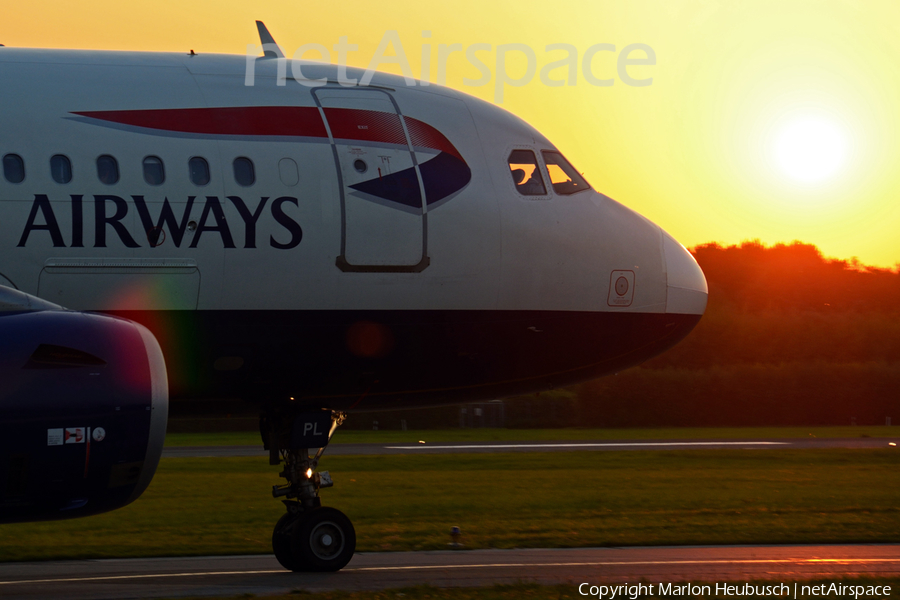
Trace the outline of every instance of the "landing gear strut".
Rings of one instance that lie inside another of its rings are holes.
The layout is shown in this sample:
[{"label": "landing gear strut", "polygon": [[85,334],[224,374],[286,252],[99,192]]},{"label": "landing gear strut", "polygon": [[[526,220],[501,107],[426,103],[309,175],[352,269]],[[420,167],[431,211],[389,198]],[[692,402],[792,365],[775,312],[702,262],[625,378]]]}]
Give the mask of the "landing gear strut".
[{"label": "landing gear strut", "polygon": [[[266,415],[261,424],[270,454],[270,465],[285,464],[280,476],[288,480],[286,484],[273,486],[272,497],[283,497],[287,512],[275,525],[272,538],[273,551],[280,564],[292,571],[336,571],[344,567],[353,556],[356,543],[355,529],[349,519],[337,509],[321,506],[318,490],[334,485],[328,472],[316,472],[316,467],[334,431],[345,420],[345,414],[337,411],[318,411],[310,413]],[[314,456],[309,455],[309,448],[319,448]]]}]

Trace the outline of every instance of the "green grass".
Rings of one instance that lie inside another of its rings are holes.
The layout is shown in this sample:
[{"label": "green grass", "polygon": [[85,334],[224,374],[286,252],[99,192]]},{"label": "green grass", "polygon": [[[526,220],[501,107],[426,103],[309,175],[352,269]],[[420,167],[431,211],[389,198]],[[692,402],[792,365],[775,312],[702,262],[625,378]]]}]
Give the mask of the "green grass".
[{"label": "green grass", "polygon": [[[288,595],[266,596],[270,600],[471,600],[573,600],[587,597],[578,593],[578,585],[566,584],[548,586],[530,583],[514,584],[475,588],[440,588],[432,586],[421,586],[375,591],[340,591],[313,593],[297,590]],[[836,577],[832,579],[796,580],[803,585],[815,585],[836,583],[840,585],[869,586],[888,586],[892,589],[890,597],[897,597],[900,590],[900,578],[861,577],[857,578]],[[244,595],[205,600],[236,600],[249,597]],[[715,582],[691,582],[696,585],[709,585],[715,590]],[[785,596],[764,596],[752,596],[761,599],[775,598],[785,600]],[[754,581],[750,584],[763,585],[773,585],[771,581]],[[789,579],[778,580],[792,587],[795,579]],[[731,584],[743,585],[747,581],[732,581]],[[664,596],[651,595],[640,598],[660,598]],[[699,596],[688,595],[679,597],[695,598]],[[625,583],[616,581],[611,583],[617,585]],[[880,600],[883,596],[875,596]]]},{"label": "green grass", "polygon": [[[788,439],[817,437],[822,438],[855,438],[862,437],[885,438],[900,438],[900,427],[872,426],[852,427],[801,427],[713,428],[615,429],[460,429],[409,431],[389,430],[370,431],[366,430],[338,430],[331,443],[417,443],[420,439],[430,443],[497,441],[540,441],[673,439]],[[168,434],[166,438],[166,446],[247,445],[261,445],[260,435],[256,432]]]},{"label": "green grass", "polygon": [[[870,450],[725,450],[588,453],[348,456],[324,457],[321,467],[332,472],[336,486],[323,491],[323,502],[343,510],[356,524],[359,551],[429,550],[446,548],[450,526],[461,527],[466,548],[569,547],[639,545],[900,542],[900,448]],[[2,528],[0,560],[261,553],[269,553],[271,529],[284,507],[268,495],[272,485],[281,481],[263,458],[164,458],[150,488],[139,501],[114,513],[70,521],[7,525]]]}]

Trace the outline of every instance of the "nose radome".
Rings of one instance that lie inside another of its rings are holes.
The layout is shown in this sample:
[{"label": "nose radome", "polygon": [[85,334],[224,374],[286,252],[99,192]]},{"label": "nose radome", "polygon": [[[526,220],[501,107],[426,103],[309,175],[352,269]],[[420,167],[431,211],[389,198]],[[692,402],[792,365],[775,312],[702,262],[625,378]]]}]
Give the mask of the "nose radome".
[{"label": "nose radome", "polygon": [[706,307],[708,296],[708,288],[706,279],[700,267],[692,255],[686,249],[667,233],[663,232],[663,239],[664,255],[667,273],[667,292],[666,313],[703,315]]}]

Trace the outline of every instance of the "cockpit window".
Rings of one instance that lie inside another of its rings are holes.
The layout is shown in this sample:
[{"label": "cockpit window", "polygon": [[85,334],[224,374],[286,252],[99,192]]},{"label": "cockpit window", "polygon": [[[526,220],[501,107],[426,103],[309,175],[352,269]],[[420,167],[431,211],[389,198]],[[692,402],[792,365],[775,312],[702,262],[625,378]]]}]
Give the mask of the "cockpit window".
[{"label": "cockpit window", "polygon": [[569,195],[591,188],[585,180],[575,169],[559,152],[553,151],[542,151],[543,157],[547,167],[553,189],[557,194],[564,195]]},{"label": "cockpit window", "polygon": [[508,161],[512,178],[518,192],[527,196],[546,195],[546,188],[534,152],[528,150],[518,149],[511,152]]}]

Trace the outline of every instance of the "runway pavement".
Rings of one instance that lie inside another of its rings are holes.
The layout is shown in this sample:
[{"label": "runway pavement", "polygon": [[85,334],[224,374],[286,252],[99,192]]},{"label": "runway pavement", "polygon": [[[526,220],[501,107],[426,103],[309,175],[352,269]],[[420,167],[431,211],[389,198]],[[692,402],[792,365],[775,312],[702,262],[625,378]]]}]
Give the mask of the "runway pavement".
[{"label": "runway pavement", "polygon": [[[896,438],[827,438],[736,440],[685,439],[669,440],[607,440],[511,442],[476,442],[407,444],[350,444],[332,443],[326,453],[331,456],[352,455],[429,454],[513,452],[619,451],[697,449],[763,449],[767,448],[804,449],[833,448],[888,448],[890,443],[900,444],[900,436]],[[166,447],[163,451],[163,457],[215,457],[238,456],[267,456],[261,444],[257,446],[194,446]],[[899,451],[900,446],[892,446]]]},{"label": "runway pavement", "polygon": [[271,555],[249,556],[100,560],[29,563],[0,564],[0,599],[68,598],[73,600],[147,598],[252,594],[259,595],[305,591],[384,589],[426,584],[442,587],[481,586],[520,581],[572,585],[574,591],[581,583],[602,584],[695,582],[743,582],[760,579],[785,582],[797,579],[820,578],[834,580],[847,575],[900,576],[900,544],[884,545],[786,546],[723,546],[451,551],[394,553],[358,553],[343,571],[335,573],[293,573],[283,570]]}]

